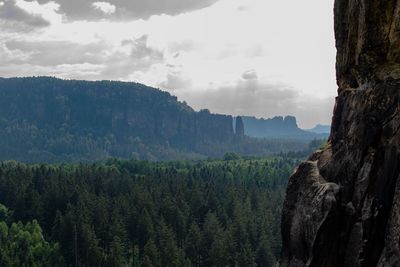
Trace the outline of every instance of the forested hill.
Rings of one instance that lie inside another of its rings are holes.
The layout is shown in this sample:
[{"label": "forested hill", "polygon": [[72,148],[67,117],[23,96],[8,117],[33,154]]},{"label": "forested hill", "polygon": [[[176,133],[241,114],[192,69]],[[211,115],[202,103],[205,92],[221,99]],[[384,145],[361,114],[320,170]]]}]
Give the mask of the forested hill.
[{"label": "forested hill", "polygon": [[213,114],[206,110],[198,112],[168,93],[137,83],[102,81],[93,82],[89,81],[65,80],[47,77],[36,77],[32,78],[0,78],[0,160],[13,159],[29,162],[94,161],[109,157],[134,158],[157,160],[192,158],[218,157],[229,151],[247,155],[261,155],[290,150],[300,150],[305,148],[306,142],[257,140],[233,133],[232,116]]}]

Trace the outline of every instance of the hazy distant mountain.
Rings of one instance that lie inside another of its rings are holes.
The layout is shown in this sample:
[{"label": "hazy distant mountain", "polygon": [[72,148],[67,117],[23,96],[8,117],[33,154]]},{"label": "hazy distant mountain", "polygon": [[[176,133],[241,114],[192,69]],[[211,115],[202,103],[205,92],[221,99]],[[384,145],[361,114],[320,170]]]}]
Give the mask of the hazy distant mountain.
[{"label": "hazy distant mountain", "polygon": [[101,81],[95,82],[59,79],[46,77],[0,79],[0,160],[13,159],[30,162],[87,161],[101,160],[108,157],[135,158],[158,160],[200,158],[221,156],[226,152],[234,152],[246,155],[263,155],[283,151],[303,149],[307,146],[306,142],[276,140],[272,141],[255,139],[242,135],[236,135],[233,129],[233,117],[227,115],[211,114],[207,109],[197,112],[184,103],[178,101],[176,97],[160,90],[136,83]]},{"label": "hazy distant mountain", "polygon": [[314,128],[310,129],[306,129],[306,131],[317,133],[324,134],[329,134],[331,129],[331,126],[329,125],[325,125],[317,124]]},{"label": "hazy distant mountain", "polygon": [[320,139],[327,137],[327,133],[323,132],[312,132],[300,129],[297,124],[296,118],[292,116],[288,116],[284,117],[279,116],[269,119],[260,118],[260,119],[253,117],[245,116],[242,117],[244,125],[246,135],[251,137],[264,138],[277,138],[296,139],[311,140],[315,138]]}]

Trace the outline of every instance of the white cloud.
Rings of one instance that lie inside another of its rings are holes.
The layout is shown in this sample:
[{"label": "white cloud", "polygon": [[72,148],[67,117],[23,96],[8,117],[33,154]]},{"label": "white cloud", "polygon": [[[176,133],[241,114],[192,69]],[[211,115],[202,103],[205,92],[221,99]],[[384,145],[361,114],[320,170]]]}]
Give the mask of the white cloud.
[{"label": "white cloud", "polygon": [[22,32],[27,32],[39,30],[39,29],[48,27],[50,24],[48,20],[44,18],[41,14],[32,12],[19,4],[24,4],[25,2],[21,0],[7,0],[6,2],[2,1],[0,7],[0,33],[11,33],[19,34]]},{"label": "white cloud", "polygon": [[47,21],[53,23],[61,23],[62,19],[62,15],[58,13],[60,6],[59,4],[53,1],[49,1],[48,3],[43,4],[39,4],[39,2],[37,1],[33,1],[15,0],[17,6],[22,9],[28,13],[32,15],[39,16],[46,20]]},{"label": "white cloud", "polygon": [[236,115],[247,115],[266,118],[270,118],[279,115],[284,116],[291,115],[295,115],[299,122],[299,126],[303,128],[310,128],[315,126],[316,122],[324,124],[330,124],[333,108],[334,98],[330,97],[319,98],[308,94],[302,94],[290,87],[284,84],[272,84],[264,83],[253,79],[251,80],[239,80],[235,83],[229,86],[204,90],[206,91],[190,90],[179,90],[174,92],[181,100],[185,100],[190,105],[197,110],[206,108],[218,113]]},{"label": "white cloud", "polygon": [[[104,18],[105,13],[108,19],[116,21],[127,21],[135,19],[147,19],[152,16],[164,14],[175,15],[211,6],[213,4],[219,0],[135,0],[113,0],[108,2],[92,0],[36,0],[40,5],[55,1],[60,5],[60,13],[64,14],[68,21],[82,20],[95,21]],[[110,5],[117,7],[112,13],[98,12],[98,10],[94,9],[93,2],[101,3],[99,5],[95,4],[102,10],[111,11]],[[104,3],[109,5],[102,4]]]},{"label": "white cloud", "polygon": [[116,6],[107,2],[95,2],[91,5],[96,9],[97,9],[101,11],[105,14],[109,15],[115,13],[116,9]]},{"label": "white cloud", "polygon": [[[91,8],[93,12],[111,14],[106,17],[102,14],[99,20],[73,20],[65,14],[67,6],[77,11],[79,6],[72,6],[76,1],[56,0],[52,2],[45,0],[26,1],[18,0],[18,7],[32,15],[46,20],[50,24],[38,31],[21,34],[6,31],[4,27],[0,27],[0,59],[7,58],[0,69],[0,76],[31,75],[58,75],[69,78],[133,80],[168,90],[197,107],[209,108],[216,112],[262,116],[285,115],[297,115],[301,125],[311,125],[320,122],[329,122],[333,105],[331,101],[336,93],[332,0],[325,1],[317,0],[298,1],[280,0],[212,0],[202,9],[176,15],[154,15],[147,19],[115,20],[110,17],[116,15],[125,1],[95,2]],[[177,5],[175,10],[187,10],[178,8],[178,1],[170,0]],[[206,95],[215,96],[215,101]],[[282,113],[291,110],[291,114]],[[317,101],[314,106],[311,101]],[[143,1],[140,8],[144,8]],[[223,97],[221,92],[228,96]]]},{"label": "white cloud", "polygon": [[67,79],[90,79],[88,80],[96,79],[99,75],[104,67],[100,65],[94,64],[85,63],[81,64],[62,64],[54,66],[43,66],[31,64],[21,63],[23,64],[15,64],[13,63],[6,66],[0,64],[0,73],[6,77],[15,76],[15,73],[18,72],[19,76],[32,76],[32,72],[37,76],[54,76]]}]

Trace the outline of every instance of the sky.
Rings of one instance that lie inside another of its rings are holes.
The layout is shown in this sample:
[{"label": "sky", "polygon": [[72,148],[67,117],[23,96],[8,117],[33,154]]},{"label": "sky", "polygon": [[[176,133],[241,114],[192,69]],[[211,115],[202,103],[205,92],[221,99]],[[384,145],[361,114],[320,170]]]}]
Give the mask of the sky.
[{"label": "sky", "polygon": [[29,76],[53,76],[68,79],[135,81],[166,90],[197,110],[206,108],[215,113],[238,115],[249,115],[266,118],[290,115],[296,116],[300,127],[311,128],[317,123],[330,124],[337,89],[335,75],[335,54],[333,23],[333,0],[114,0],[102,1],[90,0],[0,0],[0,77]]}]

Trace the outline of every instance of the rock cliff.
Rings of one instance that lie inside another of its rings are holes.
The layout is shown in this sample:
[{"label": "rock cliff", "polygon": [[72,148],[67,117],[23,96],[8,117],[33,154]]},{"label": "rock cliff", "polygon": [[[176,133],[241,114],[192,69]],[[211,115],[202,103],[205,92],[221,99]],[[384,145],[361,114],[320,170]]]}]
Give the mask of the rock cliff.
[{"label": "rock cliff", "polygon": [[249,156],[264,156],[273,153],[305,150],[308,144],[305,140],[263,140],[244,136],[244,130],[240,129],[243,135],[239,138],[235,135],[232,116],[211,113],[207,110],[196,111],[183,102],[179,102],[176,97],[166,92],[140,84],[112,81],[95,81],[64,80],[48,77],[32,77],[28,78],[0,78],[0,161],[13,159],[29,163],[78,162],[100,161],[110,157],[146,159],[151,160],[202,159],[208,157],[222,157],[227,151]]},{"label": "rock cliff", "polygon": [[[14,78],[0,79],[0,159],[21,159],[29,151],[42,155],[72,155],[78,161],[82,161],[82,155],[89,155],[90,159],[99,160],[110,156],[126,158],[135,157],[150,159],[169,159],[170,155],[184,151],[192,153],[204,154],[218,150],[214,144],[222,144],[228,147],[233,143],[234,133],[232,125],[232,116],[211,113],[205,110],[197,112],[187,105],[178,101],[176,97],[160,90],[136,83],[108,81],[95,81],[64,80],[48,77],[32,77],[30,78]],[[164,152],[168,151],[165,158],[156,158]],[[223,156],[224,148],[218,153]],[[30,158],[38,158],[34,156],[28,156],[28,163]],[[147,156],[150,152],[153,156]],[[43,161],[48,162],[47,157]]]},{"label": "rock cliff", "polygon": [[296,118],[292,116],[285,116],[287,117],[278,116],[268,119],[252,117],[253,116],[243,116],[242,118],[244,126],[245,131],[245,135],[252,137],[263,138],[292,139],[312,140],[315,139],[325,139],[329,136],[326,134],[320,134],[300,129],[297,124]]},{"label": "rock cliff", "polygon": [[334,10],[337,61],[336,66],[338,91],[328,146],[316,152],[305,162],[300,165],[289,180],[282,218],[282,237],[283,245],[281,266],[400,266],[400,63],[400,0],[336,0]]},{"label": "rock cliff", "polygon": [[243,122],[242,117],[238,116],[237,118],[236,116],[235,131],[236,136],[240,136],[241,137],[245,135],[245,131]]}]

